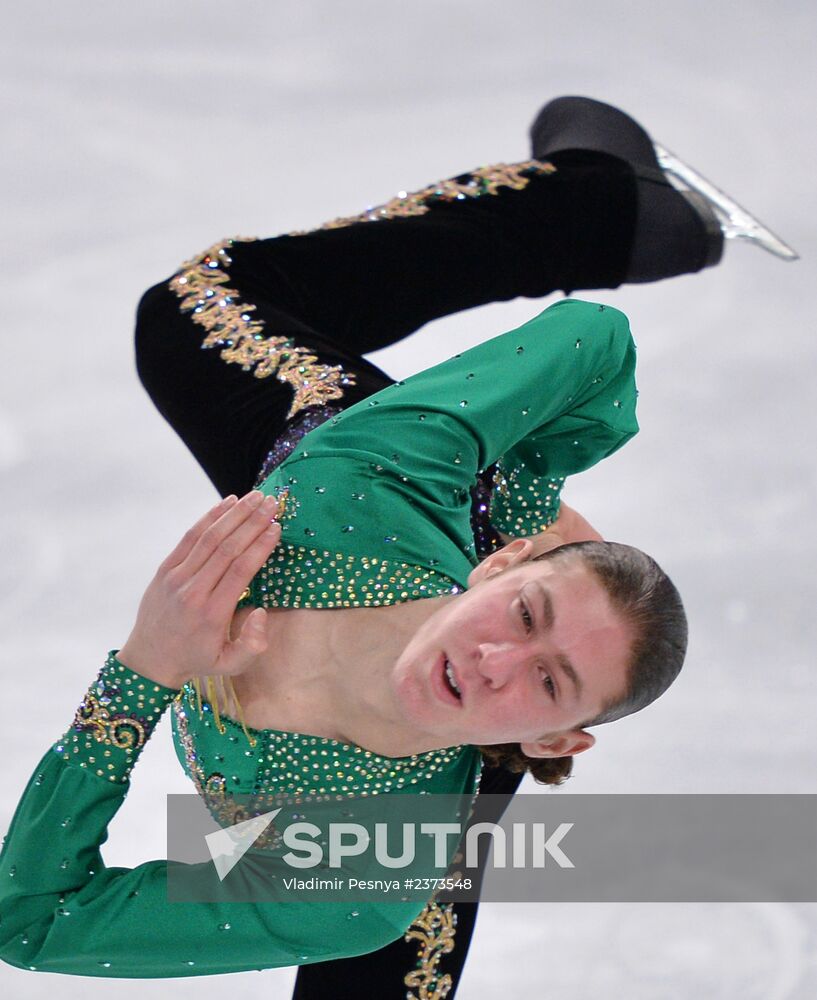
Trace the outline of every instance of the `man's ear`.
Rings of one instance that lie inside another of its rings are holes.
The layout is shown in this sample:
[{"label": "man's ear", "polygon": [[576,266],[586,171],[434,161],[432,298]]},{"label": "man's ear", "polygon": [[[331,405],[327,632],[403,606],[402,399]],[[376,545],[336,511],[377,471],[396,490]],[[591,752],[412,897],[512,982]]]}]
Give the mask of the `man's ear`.
[{"label": "man's ear", "polygon": [[546,736],[537,741],[519,744],[521,751],[527,756],[534,758],[552,758],[572,756],[587,750],[595,744],[595,736],[583,730],[571,730]]},{"label": "man's ear", "polygon": [[483,560],[471,571],[468,577],[468,588],[472,587],[476,584],[493,576],[517,564],[523,563],[529,560],[533,553],[533,545],[529,538],[518,538],[499,549]]}]

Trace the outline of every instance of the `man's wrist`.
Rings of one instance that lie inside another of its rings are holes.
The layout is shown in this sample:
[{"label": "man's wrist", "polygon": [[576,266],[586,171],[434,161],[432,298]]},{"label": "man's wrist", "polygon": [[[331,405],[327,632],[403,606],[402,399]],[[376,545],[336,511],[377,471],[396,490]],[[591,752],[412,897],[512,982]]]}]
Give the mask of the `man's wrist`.
[{"label": "man's wrist", "polygon": [[178,691],[189,677],[182,677],[168,668],[168,664],[160,661],[156,654],[128,641],[116,654],[116,660],[133,672],[156,684]]},{"label": "man's wrist", "polygon": [[177,690],[143,676],[119,661],[116,650],[111,650],[95,681],[88,690],[78,708],[71,726],[52,748],[64,761],[116,784],[127,783],[133,766],[164,711],[177,695]]}]

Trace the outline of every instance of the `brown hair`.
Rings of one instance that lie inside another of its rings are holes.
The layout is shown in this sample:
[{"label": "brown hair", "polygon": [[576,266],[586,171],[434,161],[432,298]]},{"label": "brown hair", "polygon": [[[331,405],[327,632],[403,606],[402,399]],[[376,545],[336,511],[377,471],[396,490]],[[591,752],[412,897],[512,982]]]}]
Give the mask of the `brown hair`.
[{"label": "brown hair", "polygon": [[[631,653],[626,690],[621,697],[605,706],[597,716],[583,723],[580,728],[613,721],[640,710],[660,696],[670,685],[680,671],[686,653],[688,632],[687,621],[680,595],[672,582],[654,560],[636,548],[619,543],[589,541],[566,544],[536,557],[533,561],[578,557],[603,585],[613,606],[633,628],[636,636]],[[529,771],[538,783],[560,784],[571,775],[573,757],[531,758],[522,753],[518,743],[478,747],[489,764],[505,767],[514,773]]]}]

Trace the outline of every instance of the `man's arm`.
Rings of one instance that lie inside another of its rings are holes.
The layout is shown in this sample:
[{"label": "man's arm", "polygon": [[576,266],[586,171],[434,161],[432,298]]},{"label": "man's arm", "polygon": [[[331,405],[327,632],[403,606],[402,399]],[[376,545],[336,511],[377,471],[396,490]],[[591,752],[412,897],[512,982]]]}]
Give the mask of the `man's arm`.
[{"label": "man's arm", "polygon": [[0,854],[0,960],[23,969],[89,976],[140,978],[194,976],[274,967],[344,957],[378,949],[398,937],[419,911],[420,903],[361,907],[358,919],[349,922],[346,903],[272,902],[238,905],[225,898],[213,864],[177,865],[207,889],[211,902],[171,902],[168,898],[169,861],[152,859],[131,869],[105,866],[100,850],[107,837],[108,826],[125,799],[139,754],[183,681],[197,671],[237,675],[267,644],[262,609],[247,617],[236,639],[227,638],[227,627],[241,591],[276,546],[281,532],[257,493],[241,500],[225,500],[192,528],[160,568],[144,596],[126,649],[112,652],[82,702],[68,731],[39,761],[17,807]]},{"label": "man's arm", "polygon": [[[636,433],[635,350],[626,317],[617,310],[577,300],[563,300],[522,325],[359,402],[312,431],[275,473],[277,489],[290,482],[299,504],[282,528],[284,543],[301,543],[325,525],[345,525],[335,551],[367,557],[387,539],[391,562],[423,567],[429,555],[466,578],[474,549],[469,492],[479,471],[497,465],[490,514],[492,526],[512,537],[532,537],[556,520],[564,478],[589,468],[618,449]],[[353,493],[333,474],[341,455],[354,466],[359,486]],[[394,513],[412,507],[410,530],[405,530]]]}]

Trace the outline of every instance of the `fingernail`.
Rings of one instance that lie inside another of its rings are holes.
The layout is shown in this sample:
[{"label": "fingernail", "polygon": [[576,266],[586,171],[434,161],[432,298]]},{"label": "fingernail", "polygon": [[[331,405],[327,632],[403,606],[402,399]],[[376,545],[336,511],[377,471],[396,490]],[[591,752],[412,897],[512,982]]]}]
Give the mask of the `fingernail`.
[{"label": "fingernail", "polygon": [[250,507],[256,507],[260,505],[264,499],[264,495],[260,492],[254,492],[249,495],[248,503]]}]

